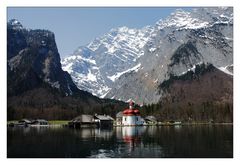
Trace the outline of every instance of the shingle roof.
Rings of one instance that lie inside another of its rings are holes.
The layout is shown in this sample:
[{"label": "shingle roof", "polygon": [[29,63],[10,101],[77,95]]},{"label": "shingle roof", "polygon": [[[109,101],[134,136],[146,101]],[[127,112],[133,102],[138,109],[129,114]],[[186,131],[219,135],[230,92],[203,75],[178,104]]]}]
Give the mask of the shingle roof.
[{"label": "shingle roof", "polygon": [[107,115],[108,116],[102,115],[96,115],[94,116],[100,120],[114,120],[112,117]]},{"label": "shingle roof", "polygon": [[122,117],[123,116],[123,112],[121,111],[117,113],[116,116],[117,117]]},{"label": "shingle roof", "polygon": [[72,120],[74,121],[85,122],[92,122],[93,120],[93,116],[91,115],[81,115],[76,117]]},{"label": "shingle roof", "polygon": [[156,117],[152,116],[148,116],[144,118],[146,119],[144,120],[157,121]]}]

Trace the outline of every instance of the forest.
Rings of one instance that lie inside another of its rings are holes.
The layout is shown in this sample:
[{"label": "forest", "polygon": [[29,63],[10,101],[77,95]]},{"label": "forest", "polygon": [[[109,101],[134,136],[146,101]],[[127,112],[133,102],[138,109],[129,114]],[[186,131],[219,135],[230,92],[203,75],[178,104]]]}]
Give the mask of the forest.
[{"label": "forest", "polygon": [[166,103],[164,104],[160,102],[156,104],[146,105],[141,108],[142,109],[141,114],[144,116],[152,115],[156,117],[158,120],[163,122],[168,121],[180,121],[184,123],[194,123],[192,122],[203,123],[209,122],[214,123],[232,123],[233,121],[233,105],[229,103],[227,103],[205,102],[196,104],[192,103],[182,104],[183,105]]}]

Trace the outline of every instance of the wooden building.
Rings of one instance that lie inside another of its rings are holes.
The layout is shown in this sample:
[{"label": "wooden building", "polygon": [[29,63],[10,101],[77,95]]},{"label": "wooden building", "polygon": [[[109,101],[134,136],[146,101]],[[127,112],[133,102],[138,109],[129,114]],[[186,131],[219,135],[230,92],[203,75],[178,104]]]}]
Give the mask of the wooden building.
[{"label": "wooden building", "polygon": [[113,122],[114,120],[111,116],[107,115],[97,115],[97,113],[94,117],[95,123],[98,125],[96,126],[103,127],[112,127],[113,126]]},{"label": "wooden building", "polygon": [[157,124],[158,122],[156,118],[157,117],[152,116],[148,116],[146,117],[145,118],[145,122],[148,124]]},{"label": "wooden building", "polygon": [[90,115],[82,115],[78,116],[71,120],[68,124],[69,127],[78,128],[82,127],[83,126],[91,126],[95,125],[94,116]]},{"label": "wooden building", "polygon": [[116,125],[122,125],[122,122],[123,112],[121,111],[117,113],[116,116]]}]

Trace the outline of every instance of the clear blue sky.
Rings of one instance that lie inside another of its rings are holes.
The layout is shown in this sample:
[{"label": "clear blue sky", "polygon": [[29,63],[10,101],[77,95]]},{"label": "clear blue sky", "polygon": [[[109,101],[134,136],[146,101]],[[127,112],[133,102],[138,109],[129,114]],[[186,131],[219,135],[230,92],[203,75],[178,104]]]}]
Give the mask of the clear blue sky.
[{"label": "clear blue sky", "polygon": [[[153,25],[157,21],[162,18],[166,17],[171,13],[177,9],[175,8],[129,8],[88,8],[84,7],[76,8],[59,8],[61,7],[53,8],[37,8],[29,7],[25,8],[21,7],[9,7],[7,11],[8,16],[8,20],[13,18],[17,19],[22,23],[24,27],[34,29],[47,29],[55,33],[55,36],[59,52],[62,57],[66,56],[72,53],[79,46],[85,45],[95,38],[104,34],[108,32],[110,29],[122,26],[126,26],[132,28],[139,28],[143,27],[147,25]],[[191,8],[184,8],[187,10],[191,10]]]}]

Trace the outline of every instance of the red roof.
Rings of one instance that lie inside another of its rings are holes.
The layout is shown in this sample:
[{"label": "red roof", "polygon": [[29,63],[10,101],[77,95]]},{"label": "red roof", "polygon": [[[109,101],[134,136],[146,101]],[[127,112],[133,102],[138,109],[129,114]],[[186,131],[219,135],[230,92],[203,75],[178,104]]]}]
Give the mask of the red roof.
[{"label": "red roof", "polygon": [[136,109],[137,110],[134,110],[135,115],[136,114],[140,114],[140,111]]},{"label": "red roof", "polygon": [[123,114],[126,115],[135,115],[140,114],[140,111],[136,109],[135,110],[127,109],[123,111]]}]

